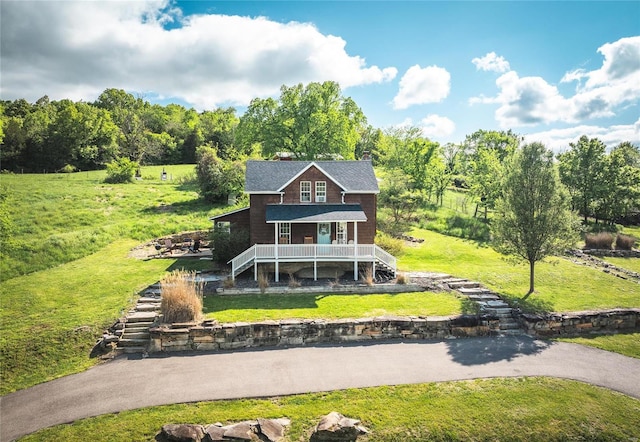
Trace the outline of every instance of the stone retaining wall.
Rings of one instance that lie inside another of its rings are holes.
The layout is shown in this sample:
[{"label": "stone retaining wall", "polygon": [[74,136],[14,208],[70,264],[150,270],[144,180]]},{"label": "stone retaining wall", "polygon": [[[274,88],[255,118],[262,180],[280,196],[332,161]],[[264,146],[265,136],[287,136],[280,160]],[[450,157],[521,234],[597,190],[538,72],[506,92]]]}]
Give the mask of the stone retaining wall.
[{"label": "stone retaining wall", "polygon": [[199,324],[174,324],[151,328],[149,353],[198,350],[207,351],[262,347],[295,346],[333,342],[357,342],[381,339],[442,339],[452,337],[486,336],[499,331],[499,318],[491,316],[462,315],[453,317],[392,317],[334,320],[294,320],[266,321],[255,323],[228,323],[220,324],[210,320]]},{"label": "stone retaining wall", "polygon": [[640,258],[640,250],[627,250],[605,249],[583,249],[582,252],[593,256],[604,257],[610,257],[633,258]]},{"label": "stone retaining wall", "polygon": [[554,313],[541,315],[533,314],[519,314],[519,320],[524,332],[531,336],[543,338],[559,336],[573,336],[597,334],[605,334],[640,331],[640,308],[633,309],[619,309],[600,311],[592,311],[565,313]]}]

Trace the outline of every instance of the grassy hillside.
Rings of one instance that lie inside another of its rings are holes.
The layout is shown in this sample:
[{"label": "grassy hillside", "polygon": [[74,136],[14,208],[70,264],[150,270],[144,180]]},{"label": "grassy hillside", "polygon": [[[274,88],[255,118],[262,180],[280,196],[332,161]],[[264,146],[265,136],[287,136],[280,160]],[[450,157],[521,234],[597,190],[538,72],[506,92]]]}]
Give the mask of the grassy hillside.
[{"label": "grassy hillside", "polygon": [[[8,189],[10,212],[13,228],[9,243],[3,245],[0,256],[0,394],[27,387],[43,381],[85,369],[97,362],[87,357],[95,339],[130,306],[139,290],[161,278],[166,271],[184,265],[176,260],[138,261],[127,256],[130,249],[141,242],[164,235],[210,227],[209,216],[228,208],[212,207],[199,199],[195,188],[188,180],[194,166],[164,166],[172,180],[160,181],[161,166],[143,168],[143,180],[124,185],[103,184],[104,172],[40,175],[0,175],[0,185]],[[409,247],[399,262],[401,270],[438,271],[477,280],[510,297],[519,298],[527,291],[527,267],[514,267],[489,248],[472,241],[453,238],[430,231],[417,229],[412,234],[426,239],[423,244]],[[430,304],[412,295],[392,296],[350,297],[351,304],[339,301],[345,297],[289,298],[286,304],[274,308],[271,298],[254,300],[242,297],[226,304],[217,299],[205,304],[209,315],[227,321],[245,320],[265,316],[267,310],[276,317],[349,315],[354,314],[369,316],[389,312],[397,314],[445,314],[460,311],[460,302],[449,298]],[[538,267],[538,293],[532,295],[528,307],[555,311],[640,306],[640,286],[560,259],[557,265],[543,264]],[[460,195],[453,194],[444,200],[455,211]]]},{"label": "grassy hillside", "polygon": [[142,169],[143,180],[128,184],[103,184],[105,172],[99,171],[64,174],[30,175],[0,175],[0,184],[9,194],[8,208],[12,227],[10,238],[3,246],[0,258],[0,280],[5,280],[75,260],[100,250],[116,240],[129,239],[141,241],[176,232],[210,228],[208,217],[225,208],[215,207],[199,199],[196,186],[188,183],[188,178],[194,174],[194,165],[165,166],[171,180],[160,181],[161,167],[146,167]]}]

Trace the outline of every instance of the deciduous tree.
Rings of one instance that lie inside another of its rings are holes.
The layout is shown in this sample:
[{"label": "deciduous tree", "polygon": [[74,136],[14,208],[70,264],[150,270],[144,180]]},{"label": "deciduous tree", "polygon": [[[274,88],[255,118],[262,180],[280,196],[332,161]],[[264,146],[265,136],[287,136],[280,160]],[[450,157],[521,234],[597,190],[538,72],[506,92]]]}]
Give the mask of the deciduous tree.
[{"label": "deciduous tree", "polygon": [[363,113],[351,98],[343,97],[339,86],[336,82],[328,81],[323,83],[309,83],[306,87],[301,84],[292,87],[282,86],[279,102],[272,99],[253,99],[238,126],[238,141],[246,153],[250,152],[254,143],[260,143],[263,157],[269,157],[280,151],[291,152],[299,160],[311,160],[339,155],[346,159],[354,158],[355,147],[360,135],[360,131],[366,121]]},{"label": "deciduous tree", "polygon": [[540,143],[532,143],[521,146],[508,163],[506,175],[502,183],[502,195],[497,204],[497,213],[492,226],[493,246],[496,250],[517,260],[523,260],[529,264],[529,291],[524,297],[525,299],[535,291],[535,264],[547,257],[562,252],[575,243],[575,218],[568,207],[568,196],[560,182],[554,164],[552,152],[548,150]]}]

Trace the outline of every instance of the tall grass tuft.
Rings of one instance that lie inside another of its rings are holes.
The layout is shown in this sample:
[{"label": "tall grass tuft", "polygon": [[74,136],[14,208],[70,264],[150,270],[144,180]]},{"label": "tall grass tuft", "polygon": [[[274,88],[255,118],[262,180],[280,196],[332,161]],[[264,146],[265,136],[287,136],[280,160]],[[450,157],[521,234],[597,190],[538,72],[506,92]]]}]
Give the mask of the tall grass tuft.
[{"label": "tall grass tuft", "polygon": [[258,285],[261,294],[264,294],[269,286],[269,282],[268,275],[267,273],[261,270],[258,275]]},{"label": "tall grass tuft", "polygon": [[202,317],[202,282],[197,282],[195,276],[195,272],[175,270],[163,278],[160,283],[161,289],[161,311],[164,317],[163,321],[167,323],[196,321]]},{"label": "tall grass tuft", "polygon": [[301,287],[301,282],[297,279],[293,273],[289,273],[289,277],[288,286],[290,288],[297,288]]},{"label": "tall grass tuft", "polygon": [[404,273],[398,273],[396,277],[396,283],[401,285],[405,285],[409,283],[411,281],[410,280],[409,276]]},{"label": "tall grass tuft", "polygon": [[635,244],[636,240],[634,237],[627,235],[621,234],[617,234],[615,244],[616,249],[621,250],[632,250]]},{"label": "tall grass tuft", "polygon": [[360,279],[368,286],[373,286],[375,282],[375,280],[373,274],[373,267],[371,266],[367,266],[365,271],[360,273]]},{"label": "tall grass tuft", "polygon": [[606,232],[602,232],[595,234],[587,234],[585,237],[585,247],[588,249],[611,249],[614,240],[614,236],[610,233]]}]

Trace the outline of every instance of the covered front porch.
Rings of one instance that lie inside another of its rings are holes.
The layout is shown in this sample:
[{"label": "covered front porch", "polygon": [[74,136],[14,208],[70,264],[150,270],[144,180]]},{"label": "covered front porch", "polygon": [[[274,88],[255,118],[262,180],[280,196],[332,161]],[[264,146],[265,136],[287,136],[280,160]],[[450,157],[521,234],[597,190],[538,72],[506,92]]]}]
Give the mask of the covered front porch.
[{"label": "covered front porch", "polygon": [[358,280],[358,268],[361,263],[371,263],[374,277],[377,266],[392,272],[395,277],[396,267],[396,258],[374,244],[256,244],[230,261],[233,280],[239,274],[253,266],[254,279],[258,279],[258,264],[273,264],[275,269],[275,281],[279,282],[279,266],[284,263],[312,263],[314,280],[318,279],[318,266],[327,263],[353,263],[353,279]]},{"label": "covered front porch", "polygon": [[239,274],[253,266],[254,279],[258,278],[258,265],[268,263],[275,275],[275,282],[279,281],[281,265],[287,263],[308,263],[307,268],[313,267],[313,279],[318,280],[318,267],[326,266],[330,263],[338,263],[342,266],[353,266],[353,277],[355,281],[359,278],[358,265],[370,263],[375,277],[376,267],[395,273],[396,269],[396,262],[395,258],[374,244],[375,222],[368,219],[360,204],[270,204],[265,207],[265,230],[260,232],[254,245],[230,261],[233,280]]}]

